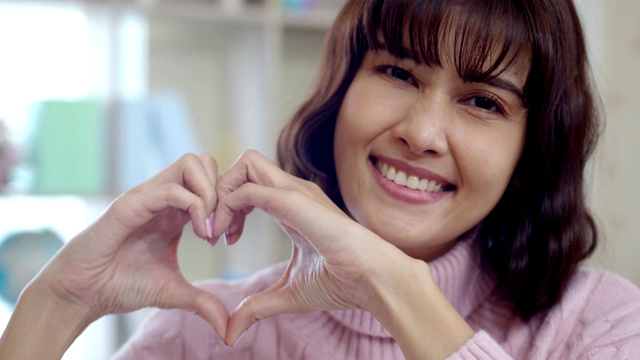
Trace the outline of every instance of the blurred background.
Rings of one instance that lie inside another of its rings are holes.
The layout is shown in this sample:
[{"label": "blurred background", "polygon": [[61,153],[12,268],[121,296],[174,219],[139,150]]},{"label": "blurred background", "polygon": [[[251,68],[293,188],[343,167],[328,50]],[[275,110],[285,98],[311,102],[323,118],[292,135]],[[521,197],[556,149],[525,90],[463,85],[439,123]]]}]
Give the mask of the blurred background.
[{"label": "blurred background", "polygon": [[[221,170],[225,170],[242,151],[253,147],[274,160],[276,134],[305,96],[314,80],[324,37],[343,0],[88,0],[64,1],[0,0],[0,330],[5,327],[15,300],[24,285],[61,246],[98,216],[120,192],[142,181],[187,152],[209,152],[217,158]],[[602,231],[602,245],[590,264],[617,272],[640,285],[640,242],[636,239],[640,234],[640,167],[636,155],[640,150],[640,88],[640,25],[635,16],[640,10],[638,1],[576,0],[587,32],[594,73],[606,110],[607,126],[591,168],[590,199]],[[290,245],[277,226],[261,212],[251,213],[243,240],[232,247],[210,247],[186,227],[178,258],[186,278],[193,281],[213,277],[237,278],[289,257]],[[147,311],[127,315],[106,317],[91,325],[66,354],[65,359],[107,359],[128,335]]]}]

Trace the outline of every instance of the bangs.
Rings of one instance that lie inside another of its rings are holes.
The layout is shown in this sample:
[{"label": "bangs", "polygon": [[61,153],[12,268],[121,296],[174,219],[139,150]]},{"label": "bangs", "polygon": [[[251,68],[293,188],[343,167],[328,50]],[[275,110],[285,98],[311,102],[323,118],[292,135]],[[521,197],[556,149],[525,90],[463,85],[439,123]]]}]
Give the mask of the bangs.
[{"label": "bangs", "polygon": [[399,0],[387,1],[377,0],[363,13],[362,24],[365,39],[370,49],[384,49],[398,58],[411,58],[418,63],[428,66],[440,66],[444,63],[452,64],[464,81],[485,81],[498,76],[522,56],[528,55],[530,47],[526,22],[522,15],[522,10],[517,8],[517,2],[500,0],[449,0],[445,1],[407,0]]}]

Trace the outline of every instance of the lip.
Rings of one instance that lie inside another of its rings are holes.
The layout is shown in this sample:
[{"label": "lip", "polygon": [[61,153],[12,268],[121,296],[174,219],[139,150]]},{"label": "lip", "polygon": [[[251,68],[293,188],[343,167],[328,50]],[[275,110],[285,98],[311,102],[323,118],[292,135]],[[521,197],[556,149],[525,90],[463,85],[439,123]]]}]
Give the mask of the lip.
[{"label": "lip", "polygon": [[370,158],[368,162],[377,184],[389,195],[394,198],[406,202],[416,204],[429,204],[434,203],[449,195],[456,188],[449,181],[442,177],[427,170],[413,167],[400,161],[380,156],[373,156],[376,160],[385,162],[407,173],[439,182],[447,185],[446,187],[451,189],[436,193],[411,189],[404,186],[398,185],[384,177],[375,166],[374,161]]}]

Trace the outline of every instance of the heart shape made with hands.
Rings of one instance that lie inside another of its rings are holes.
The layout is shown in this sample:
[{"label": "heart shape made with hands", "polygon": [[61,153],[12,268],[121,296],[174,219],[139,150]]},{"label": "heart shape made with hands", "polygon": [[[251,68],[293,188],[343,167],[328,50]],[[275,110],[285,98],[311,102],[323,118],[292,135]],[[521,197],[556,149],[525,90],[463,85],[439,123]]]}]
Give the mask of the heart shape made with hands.
[{"label": "heart shape made with hands", "polygon": [[[84,233],[84,241],[77,242],[77,251],[65,251],[77,262],[75,269],[84,269],[90,256],[93,267],[84,280],[63,287],[86,297],[99,307],[107,307],[102,313],[120,313],[142,307],[181,308],[198,314],[210,323],[227,344],[231,344],[256,321],[278,314],[320,310],[367,309],[374,298],[370,284],[365,281],[376,268],[371,259],[388,258],[397,249],[352,219],[333,202],[318,185],[287,173],[256,151],[247,151],[222,176],[218,176],[215,160],[206,154],[185,156],[148,181],[129,190],[113,203],[105,216]],[[176,252],[184,226],[190,221],[196,234],[213,242],[224,234],[229,246],[238,241],[243,231],[246,216],[256,208],[265,212],[276,221],[292,241],[293,249],[289,264],[281,279],[267,290],[251,295],[242,301],[231,314],[215,295],[196,288],[185,280],[179,270]],[[58,270],[69,266],[69,257],[59,263]],[[88,294],[86,284],[101,295]],[[73,270],[68,278],[78,278]]]},{"label": "heart shape made with hands", "polygon": [[336,205],[317,184],[291,175],[257,152],[251,150],[244,153],[216,182],[214,216],[207,220],[212,229],[205,231],[215,240],[224,234],[228,246],[236,243],[242,234],[247,214],[257,208],[265,212],[276,221],[293,243],[293,251],[288,265],[281,279],[268,289],[245,298],[230,315],[224,335],[225,343],[231,344],[256,321],[278,314],[319,310],[341,310],[353,308],[366,309],[372,306],[374,289],[364,280],[370,277],[376,267],[372,259],[386,258],[401,251],[355,221]]}]

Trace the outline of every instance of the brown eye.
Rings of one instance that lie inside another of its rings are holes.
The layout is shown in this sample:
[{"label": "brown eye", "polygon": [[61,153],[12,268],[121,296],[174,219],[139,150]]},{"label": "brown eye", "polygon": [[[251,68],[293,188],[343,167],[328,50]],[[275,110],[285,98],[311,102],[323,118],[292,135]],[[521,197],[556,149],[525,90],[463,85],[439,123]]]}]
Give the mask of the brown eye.
[{"label": "brown eye", "polygon": [[478,95],[480,96],[475,96],[469,99],[468,102],[471,105],[479,108],[483,110],[501,113],[503,113],[503,109],[498,102],[490,97],[486,96],[482,96]]},{"label": "brown eye", "polygon": [[491,99],[484,97],[474,97],[472,101],[474,105],[485,110],[496,111],[498,108],[497,104]]},{"label": "brown eye", "polygon": [[385,73],[393,78],[397,79],[401,81],[406,82],[413,84],[415,83],[413,79],[412,74],[408,71],[396,66],[388,66],[383,69]]}]

